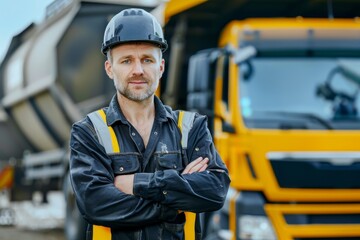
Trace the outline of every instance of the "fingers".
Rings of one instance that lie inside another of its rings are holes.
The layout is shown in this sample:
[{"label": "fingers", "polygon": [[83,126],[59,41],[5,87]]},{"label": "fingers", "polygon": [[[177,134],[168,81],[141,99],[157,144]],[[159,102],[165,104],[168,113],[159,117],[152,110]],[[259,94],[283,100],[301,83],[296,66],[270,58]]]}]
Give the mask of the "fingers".
[{"label": "fingers", "polygon": [[183,172],[181,173],[184,174],[188,174],[190,172],[191,168],[192,168],[203,160],[203,158],[201,157],[199,157],[187,165]]},{"label": "fingers", "polygon": [[208,158],[206,158],[202,160],[197,164],[190,169],[189,174],[196,172],[200,172],[201,169],[206,165],[205,169],[206,169],[208,160]]},{"label": "fingers", "polygon": [[201,172],[205,170],[208,166],[208,164],[207,164],[209,160],[210,159],[206,158],[199,157],[186,166],[186,167],[182,173],[183,174],[190,174],[196,172]]},{"label": "fingers", "polygon": [[206,170],[208,166],[208,164],[204,164],[203,167],[202,166],[198,172],[202,172]]}]

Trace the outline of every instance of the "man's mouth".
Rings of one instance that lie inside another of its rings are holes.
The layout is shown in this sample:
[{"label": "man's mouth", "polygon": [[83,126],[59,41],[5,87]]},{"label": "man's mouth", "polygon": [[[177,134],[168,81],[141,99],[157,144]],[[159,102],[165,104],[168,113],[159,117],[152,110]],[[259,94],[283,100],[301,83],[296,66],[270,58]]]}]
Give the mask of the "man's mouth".
[{"label": "man's mouth", "polygon": [[133,84],[145,84],[148,82],[142,81],[131,81],[128,83]]},{"label": "man's mouth", "polygon": [[147,79],[141,78],[131,78],[128,80],[129,84],[139,85],[146,84],[147,84],[148,80],[147,82]]}]

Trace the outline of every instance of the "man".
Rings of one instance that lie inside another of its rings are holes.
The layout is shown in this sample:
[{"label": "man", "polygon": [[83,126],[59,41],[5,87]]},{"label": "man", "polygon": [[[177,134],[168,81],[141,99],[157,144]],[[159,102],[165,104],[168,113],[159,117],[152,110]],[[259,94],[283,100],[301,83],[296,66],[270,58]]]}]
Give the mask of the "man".
[{"label": "man", "polygon": [[[99,225],[111,228],[111,239],[184,239],[185,211],[197,213],[219,210],[224,202],[230,181],[226,167],[218,155],[207,127],[206,117],[196,114],[192,115],[190,127],[182,129],[177,125],[183,117],[179,111],[173,111],[170,107],[163,105],[154,94],[164,71],[165,64],[161,54],[167,47],[160,25],[152,15],[141,9],[126,9],[115,15],[106,27],[102,51],[107,57],[105,64],[106,73],[114,82],[116,93],[107,108],[90,114],[84,119],[74,124],[71,134],[71,149],[70,172],[72,183],[80,212],[90,225],[88,239],[94,239]],[[98,127],[103,119],[105,123],[105,128]],[[110,136],[108,141],[102,136]],[[105,239],[105,235],[98,238]]]}]

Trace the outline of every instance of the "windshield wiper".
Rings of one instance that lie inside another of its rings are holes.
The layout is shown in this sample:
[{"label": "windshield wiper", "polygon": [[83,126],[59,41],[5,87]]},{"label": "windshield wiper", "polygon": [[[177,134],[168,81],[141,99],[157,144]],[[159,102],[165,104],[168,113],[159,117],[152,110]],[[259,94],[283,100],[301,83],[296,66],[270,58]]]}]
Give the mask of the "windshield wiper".
[{"label": "windshield wiper", "polygon": [[265,114],[273,114],[285,116],[294,117],[298,117],[316,121],[326,128],[327,129],[331,130],[334,129],[329,122],[318,116],[314,114],[310,113],[300,113],[292,112],[274,111],[266,111]]}]

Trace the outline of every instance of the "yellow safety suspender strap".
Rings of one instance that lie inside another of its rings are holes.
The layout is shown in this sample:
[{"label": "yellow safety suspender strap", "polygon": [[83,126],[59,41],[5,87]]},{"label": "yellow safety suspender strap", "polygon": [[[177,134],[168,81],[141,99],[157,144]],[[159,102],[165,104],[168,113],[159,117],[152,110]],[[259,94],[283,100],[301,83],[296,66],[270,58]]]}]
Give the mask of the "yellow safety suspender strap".
[{"label": "yellow safety suspender strap", "polygon": [[[189,239],[191,240],[195,239],[195,228],[196,214],[191,212],[185,212],[186,218],[185,226],[184,227],[185,235],[185,239]],[[179,112],[178,121],[178,126],[180,130],[181,133],[183,133],[183,124],[184,114],[187,114],[188,112],[181,111]],[[184,148],[183,140],[182,143],[182,144]],[[186,143],[187,145],[187,142]]]},{"label": "yellow safety suspender strap", "polygon": [[98,225],[93,225],[93,233],[92,240],[110,240],[112,239],[111,230],[110,228]]},{"label": "yellow safety suspender strap", "polygon": [[[117,138],[114,131],[112,127],[107,125],[106,114],[102,109],[92,113],[88,115],[91,119],[100,141],[104,147],[107,153],[119,153],[120,149]],[[93,225],[93,230],[92,240],[112,240],[111,230],[110,228],[98,225]]]}]

